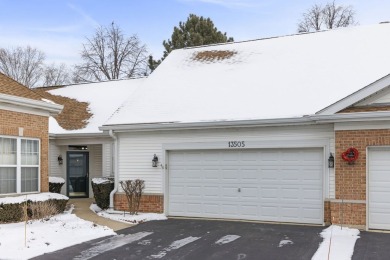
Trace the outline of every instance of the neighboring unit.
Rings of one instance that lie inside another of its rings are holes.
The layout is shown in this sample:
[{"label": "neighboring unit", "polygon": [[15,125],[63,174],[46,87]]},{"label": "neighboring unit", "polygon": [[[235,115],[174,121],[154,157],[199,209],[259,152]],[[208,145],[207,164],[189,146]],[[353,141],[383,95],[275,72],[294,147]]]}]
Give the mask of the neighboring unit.
[{"label": "neighboring unit", "polygon": [[47,101],[41,96],[3,74],[0,72],[0,180],[0,196],[7,195],[24,194],[40,192],[47,192],[49,188],[48,177],[48,145],[49,141],[48,126],[49,116],[54,116],[61,112],[62,106]]}]

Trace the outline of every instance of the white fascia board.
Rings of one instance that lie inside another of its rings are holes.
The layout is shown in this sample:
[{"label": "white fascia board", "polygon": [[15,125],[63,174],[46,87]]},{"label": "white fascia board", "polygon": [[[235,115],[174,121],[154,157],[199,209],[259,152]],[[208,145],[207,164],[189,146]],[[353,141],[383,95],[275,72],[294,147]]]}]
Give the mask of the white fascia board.
[{"label": "white fascia board", "polygon": [[329,115],[334,114],[360,101],[370,96],[371,96],[389,86],[390,86],[390,73],[382,78],[357,91],[346,97],[327,107],[321,110],[316,113],[318,115]]},{"label": "white fascia board", "polygon": [[116,132],[131,132],[144,131],[167,130],[180,130],[216,128],[237,127],[265,127],[278,126],[301,125],[326,124],[340,122],[356,122],[379,121],[390,121],[390,112],[386,111],[381,111],[379,112],[371,112],[349,113],[325,115],[313,115],[301,117],[273,119],[249,120],[225,121],[198,122],[190,123],[167,123],[145,124],[110,125],[106,125],[99,127],[100,130],[105,131],[112,130]]},{"label": "white fascia board", "polygon": [[49,103],[47,102],[31,99],[16,96],[4,94],[0,94],[0,103],[10,104],[12,106],[19,106],[24,107],[29,109],[45,111],[49,113],[49,115],[55,115],[59,114],[62,110],[63,109],[63,105]]},{"label": "white fascia board", "polygon": [[162,123],[140,124],[132,124],[110,125],[104,125],[98,128],[99,130],[106,131],[112,130],[116,132],[141,131],[168,130],[175,130],[179,129],[184,130],[204,128],[213,128],[240,127],[267,126],[275,126],[282,125],[280,126],[303,124],[311,124],[316,123],[312,121],[308,115],[304,117],[289,118],[273,119],[251,120],[220,121],[197,122],[185,123],[176,122]]},{"label": "white fascia board", "polygon": [[63,133],[59,134],[53,133],[49,133],[49,137],[52,139],[80,139],[96,138],[105,137],[109,137],[109,135],[108,133],[100,132],[98,133]]}]

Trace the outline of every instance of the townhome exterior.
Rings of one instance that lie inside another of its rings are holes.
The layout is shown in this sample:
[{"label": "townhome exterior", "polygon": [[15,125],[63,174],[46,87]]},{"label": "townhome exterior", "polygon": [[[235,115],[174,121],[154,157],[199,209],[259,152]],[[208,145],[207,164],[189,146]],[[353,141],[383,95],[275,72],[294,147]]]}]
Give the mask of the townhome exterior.
[{"label": "townhome exterior", "polygon": [[111,202],[116,209],[125,209],[125,196],[117,183],[122,180],[139,178],[145,180],[146,188],[141,207],[141,211],[164,212],[169,216],[200,217],[317,224],[338,223],[370,229],[390,229],[390,193],[390,179],[386,173],[390,170],[389,129],[390,67],[390,24],[374,25],[242,42],[197,47],[173,51],[149,77],[137,95],[130,97],[100,129],[110,134],[115,140],[114,152],[116,185]]}]

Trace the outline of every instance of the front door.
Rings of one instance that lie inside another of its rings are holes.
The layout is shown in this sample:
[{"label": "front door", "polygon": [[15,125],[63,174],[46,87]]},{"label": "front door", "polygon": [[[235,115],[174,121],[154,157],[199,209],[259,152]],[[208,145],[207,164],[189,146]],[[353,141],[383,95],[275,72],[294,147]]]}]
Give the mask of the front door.
[{"label": "front door", "polygon": [[67,167],[68,185],[67,189],[69,197],[85,198],[89,197],[89,167],[88,152],[67,152]]}]

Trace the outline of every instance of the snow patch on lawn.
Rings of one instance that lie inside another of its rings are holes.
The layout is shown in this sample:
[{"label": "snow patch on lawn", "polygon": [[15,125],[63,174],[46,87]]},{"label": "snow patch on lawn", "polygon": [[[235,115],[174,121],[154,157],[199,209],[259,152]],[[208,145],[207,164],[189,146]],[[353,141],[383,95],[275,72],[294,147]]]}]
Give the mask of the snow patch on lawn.
[{"label": "snow patch on lawn", "polygon": [[165,248],[161,251],[158,254],[149,256],[148,258],[161,258],[165,256],[169,251],[178,249],[201,238],[202,237],[193,237],[192,236],[179,240],[175,241],[169,246]]},{"label": "snow patch on lawn", "polygon": [[27,232],[26,247],[25,244],[25,222],[6,224],[0,224],[0,245],[1,259],[26,259],[30,258],[77,244],[94,239],[102,237],[114,235],[116,234],[112,229],[94,224],[94,223],[80,219],[73,214],[65,213],[54,216],[47,220],[28,221],[26,228]]},{"label": "snow patch on lawn", "polygon": [[122,211],[110,210],[103,210],[95,204],[91,204],[90,209],[96,213],[99,216],[113,220],[126,223],[135,223],[133,224],[141,223],[149,221],[158,220],[166,220],[167,218],[164,214],[152,213],[139,213],[136,215],[132,215],[127,212]]},{"label": "snow patch on lawn", "polygon": [[215,242],[215,244],[220,245],[226,244],[234,241],[239,238],[241,237],[237,235],[227,235],[225,236],[224,236]]},{"label": "snow patch on lawn", "polygon": [[[317,251],[312,258],[312,260],[332,259],[343,260],[350,260],[353,254],[356,240],[359,238],[359,230],[333,225],[322,231],[321,235],[324,239]],[[329,253],[329,258],[327,257]]]}]

